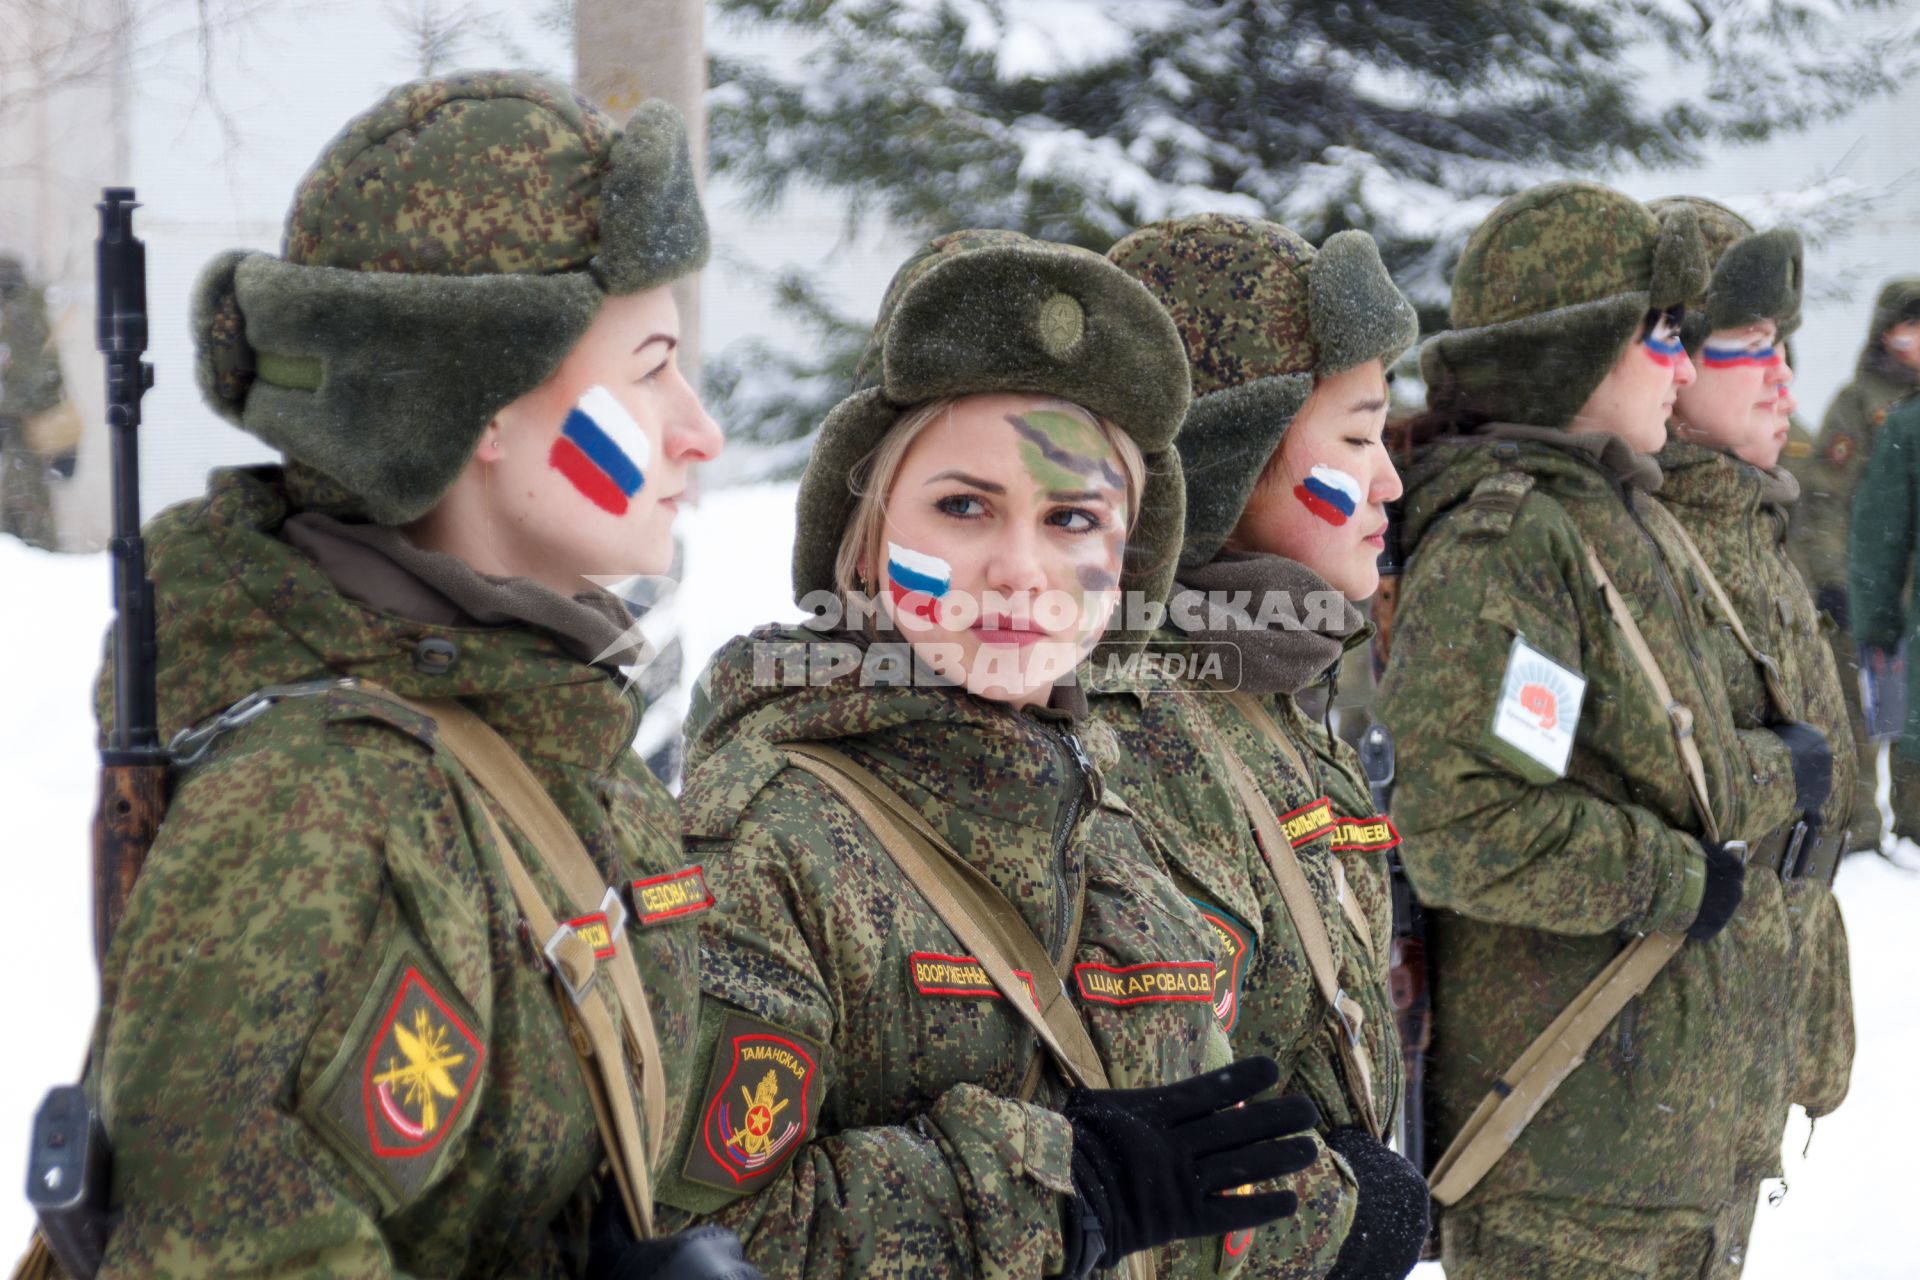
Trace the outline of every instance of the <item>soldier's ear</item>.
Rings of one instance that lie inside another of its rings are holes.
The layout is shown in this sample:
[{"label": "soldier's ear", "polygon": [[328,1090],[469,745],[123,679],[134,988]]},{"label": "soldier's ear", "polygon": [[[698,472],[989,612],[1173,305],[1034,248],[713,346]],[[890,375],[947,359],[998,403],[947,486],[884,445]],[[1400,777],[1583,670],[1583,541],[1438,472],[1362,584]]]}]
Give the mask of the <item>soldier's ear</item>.
[{"label": "soldier's ear", "polygon": [[476,460],[490,464],[500,462],[507,454],[500,422],[496,418],[489,422],[476,449],[475,456]]}]

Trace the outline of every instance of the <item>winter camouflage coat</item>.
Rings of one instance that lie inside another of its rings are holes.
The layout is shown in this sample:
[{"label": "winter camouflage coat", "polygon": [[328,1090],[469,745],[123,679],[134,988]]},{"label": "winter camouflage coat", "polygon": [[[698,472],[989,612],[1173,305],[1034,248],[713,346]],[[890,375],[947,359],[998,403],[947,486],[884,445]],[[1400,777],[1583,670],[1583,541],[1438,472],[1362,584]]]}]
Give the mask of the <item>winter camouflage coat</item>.
[{"label": "winter camouflage coat", "polygon": [[[1658,468],[1614,438],[1495,425],[1488,435],[1436,442],[1416,457],[1407,479],[1404,536],[1411,555],[1377,713],[1398,741],[1394,816],[1406,838],[1404,865],[1422,901],[1447,909],[1434,926],[1433,1122],[1445,1142],[1520,1053],[1638,931],[1683,930],[1697,914],[1705,879],[1698,817],[1660,699],[1626,648],[1587,566],[1585,547],[1597,551],[1681,704],[1689,709],[1723,838],[1757,841],[1789,818],[1795,794],[1788,753],[1772,733],[1735,724],[1712,631],[1667,511],[1644,489],[1658,486]],[[1788,1027],[1763,1021],[1767,988],[1788,973],[1788,925],[1779,881],[1754,874],[1732,923],[1708,943],[1689,943],[1600,1036],[1587,1056],[1465,1203],[1523,1195],[1674,1212],[1702,1227],[1743,1177],[1745,1121],[1746,1090],[1723,1088],[1727,1064],[1785,1051]],[[1556,778],[1552,746],[1571,753]]]},{"label": "winter camouflage coat", "polygon": [[[997,886],[1055,957],[1116,1088],[1171,1082],[1224,1062],[1229,1050],[1214,1015],[1214,977],[1222,960],[1213,931],[1155,866],[1129,814],[1090,767],[1071,722],[1057,713],[1019,713],[948,687],[863,687],[858,677],[790,687],[769,654],[791,654],[819,635],[766,628],[724,646],[702,677],[689,723],[689,774],[682,801],[689,851],[725,905],[703,923],[702,1053],[710,1054],[709,1085],[681,1133],[660,1198],[735,1229],[769,1280],[792,1276],[1039,1277],[1063,1266],[1061,1210],[1071,1191],[1071,1126],[1047,1104],[1058,1099],[1050,1069],[1034,1102],[1019,1099],[1038,1044],[865,825],[814,776],[788,766],[781,743],[830,744],[875,772]],[[1265,1231],[1324,1236],[1342,1204],[1325,1189],[1330,1153],[1288,1183],[1303,1200],[1299,1215]],[[1250,1242],[1239,1238],[1182,1244],[1160,1254],[1162,1276],[1238,1270]],[[755,1134],[741,1114],[770,1104],[779,1108]],[[1069,948],[1074,901],[1084,893],[1077,943]]]},{"label": "winter camouflage coat", "polygon": [[[555,1276],[579,1274],[584,1262],[586,1195],[602,1155],[593,1109],[552,990],[469,790],[409,716],[347,690],[291,699],[216,740],[204,760],[185,771],[108,958],[91,1082],[113,1145],[114,1228],[102,1276]],[[569,819],[611,885],[671,875],[681,867],[673,802],[628,748],[641,710],[614,673],[582,663],[533,627],[449,627],[419,623],[357,605],[276,532],[288,513],[276,471],[218,472],[208,497],[165,511],[146,530],[158,600],[160,725],[163,736],[214,715],[262,686],[351,675],[413,697],[459,697],[515,746]],[[695,1021],[696,917],[681,915],[629,928],[665,1057],[670,1126],[679,1123]],[[416,664],[425,640],[450,642],[454,657],[439,675]],[[557,907],[565,901],[524,843],[518,852]]]},{"label": "winter camouflage coat", "polygon": [[[1365,1052],[1376,1116],[1386,1126],[1398,1106],[1404,1077],[1386,981],[1392,922],[1383,851],[1393,843],[1390,822],[1374,814],[1358,763],[1344,742],[1331,746],[1290,696],[1277,695],[1261,701],[1313,775],[1304,777],[1289,757],[1219,691],[1193,681],[1152,685],[1140,679],[1095,701],[1096,714],[1120,739],[1121,758],[1109,784],[1151,828],[1174,882],[1219,932],[1226,954],[1218,977],[1216,1011],[1238,1055],[1265,1054],[1282,1064],[1282,1092],[1312,1096],[1326,1129],[1362,1124],[1354,1082],[1347,1080],[1335,1038],[1339,1033],[1314,982],[1304,948],[1219,754],[1231,750],[1255,779],[1294,846],[1335,949],[1341,987],[1362,1007]],[[1354,1209],[1350,1183],[1329,1181],[1328,1191],[1348,1198],[1335,1228],[1306,1248],[1261,1257],[1259,1275],[1318,1276],[1330,1271]]]},{"label": "winter camouflage coat", "polygon": [[1890,650],[1907,641],[1907,721],[1896,748],[1904,757],[1920,761],[1920,645],[1910,644],[1920,625],[1920,614],[1913,611],[1907,591],[1916,560],[1920,558],[1920,398],[1903,403],[1888,416],[1855,503],[1850,561],[1850,595],[1856,606],[1855,637],[1863,645]]},{"label": "winter camouflage coat", "polygon": [[[1835,745],[1831,794],[1821,813],[1823,833],[1836,834],[1846,829],[1860,765],[1853,751],[1840,677],[1810,592],[1786,554],[1785,535],[1799,491],[1796,479],[1783,471],[1763,472],[1720,451],[1674,441],[1658,457],[1664,476],[1659,499],[1690,535],[1731,600],[1756,647],[1776,661],[1790,716],[1815,724]],[[1784,1019],[1795,1031],[1791,1062],[1773,1063],[1787,1071],[1780,1104],[1754,1110],[1774,1132],[1760,1142],[1774,1160],[1786,1101],[1799,1104],[1815,1117],[1834,1111],[1846,1096],[1855,1049],[1847,938],[1839,907],[1827,884],[1803,877],[1787,883],[1785,895],[1794,951],[1793,981],[1771,990],[1781,1007],[1767,1014],[1767,1026]],[[1759,671],[1722,622],[1719,626],[1725,680],[1738,724],[1751,728],[1777,719]]]}]

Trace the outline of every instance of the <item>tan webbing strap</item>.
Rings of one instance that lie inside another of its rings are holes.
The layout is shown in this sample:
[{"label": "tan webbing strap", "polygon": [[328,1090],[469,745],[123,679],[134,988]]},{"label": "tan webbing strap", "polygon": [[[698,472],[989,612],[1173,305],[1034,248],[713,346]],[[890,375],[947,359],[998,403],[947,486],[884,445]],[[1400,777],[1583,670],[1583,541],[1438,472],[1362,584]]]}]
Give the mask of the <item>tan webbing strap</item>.
[{"label": "tan webbing strap", "polygon": [[[539,781],[511,745],[472,711],[451,698],[416,702],[414,708],[435,718],[441,739],[469,773],[499,803],[509,819],[529,841],[549,873],[559,882],[576,916],[603,910],[608,888],[576,832]],[[638,1080],[647,1125],[648,1151],[664,1152],[665,1076],[655,1026],[627,933],[609,920],[610,940],[616,952],[601,969],[610,979],[621,1011],[627,1045]]]},{"label": "tan webbing strap", "polygon": [[1286,756],[1290,765],[1311,784],[1317,779],[1317,772],[1309,767],[1296,746],[1271,715],[1260,699],[1242,690],[1224,691],[1229,702],[1245,718],[1257,728],[1268,741]]},{"label": "tan webbing strap", "polygon": [[[1685,943],[1684,932],[1661,932],[1639,936],[1623,948],[1512,1064],[1484,1098],[1435,1165],[1428,1182],[1434,1199],[1443,1205],[1456,1204],[1500,1160],[1565,1079],[1584,1062],[1588,1050],[1628,1002],[1640,995]],[[1644,637],[1591,545],[1585,547],[1589,568],[1627,648],[1665,708],[1702,826],[1709,840],[1719,841],[1719,825],[1711,807],[1704,764],[1692,735],[1692,714],[1676,700]],[[1702,565],[1703,581],[1713,581]]]},{"label": "tan webbing strap", "polygon": [[1341,987],[1332,941],[1320,914],[1316,898],[1292,846],[1281,831],[1276,814],[1237,755],[1221,741],[1220,746],[1232,784],[1248,814],[1305,954],[1316,985],[1337,1026],[1335,1037],[1365,1123],[1374,1137],[1383,1133],[1377,1114],[1370,1062],[1363,1035],[1364,1011]]},{"label": "tan webbing strap", "polygon": [[[1011,1006],[1029,1023],[1070,1081],[1083,1088],[1108,1088],[1104,1065],[1046,950],[1006,898],[880,780],[841,752],[812,743],[786,745],[790,762],[819,779],[840,797],[879,839],[888,854],[985,971]],[[1031,992],[1014,971],[1018,967],[1034,974]]]},{"label": "tan webbing strap", "polygon": [[1709,591],[1734,634],[1737,641],[1760,672],[1775,713],[1783,720],[1797,720],[1801,718],[1792,707],[1785,690],[1778,663],[1772,656],[1759,649],[1752,639],[1730,598],[1706,562],[1696,543],[1676,520],[1673,528],[1697,575]]},{"label": "tan webbing strap", "polygon": [[654,1236],[650,1167],[627,1079],[626,1056],[594,979],[597,960],[592,946],[571,931],[564,933],[485,800],[477,808],[498,848],[518,905],[536,936],[555,940],[546,951],[557,972],[557,983],[570,988],[557,993],[575,1051],[579,1055],[619,1190],[636,1234],[643,1240]]}]

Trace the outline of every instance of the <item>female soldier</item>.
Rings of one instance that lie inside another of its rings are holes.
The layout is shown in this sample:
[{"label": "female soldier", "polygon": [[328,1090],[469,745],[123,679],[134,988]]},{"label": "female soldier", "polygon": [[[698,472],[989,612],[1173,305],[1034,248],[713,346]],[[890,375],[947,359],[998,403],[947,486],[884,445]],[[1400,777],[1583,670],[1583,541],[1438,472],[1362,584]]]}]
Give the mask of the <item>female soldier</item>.
[{"label": "female soldier", "polygon": [[[1660,217],[1691,210],[1705,233],[1713,273],[1703,308],[1686,314],[1681,333],[1698,366],[1698,379],[1681,389],[1669,425],[1670,442],[1657,457],[1664,476],[1659,497],[1690,538],[1739,619],[1739,633],[1720,617],[1726,680],[1738,722],[1749,727],[1780,719],[1806,719],[1834,741],[1832,793],[1818,812],[1800,815],[1753,850],[1748,865],[1776,874],[1783,884],[1793,955],[1791,981],[1765,984],[1763,1025],[1793,1028],[1789,1055],[1753,1055],[1749,1146],[1739,1154],[1739,1181],[1748,1188],[1777,1173],[1787,1103],[1799,1103],[1815,1119],[1836,1109],[1847,1095],[1854,1044],[1847,938],[1840,908],[1829,886],[1850,845],[1849,819],[1859,759],[1851,749],[1842,684],[1809,589],[1787,556],[1785,538],[1800,486],[1778,463],[1790,424],[1783,406],[1792,375],[1784,343],[1800,319],[1802,267],[1800,237],[1785,228],[1760,233],[1726,207],[1698,198],[1674,198],[1649,206]],[[1753,1194],[1735,1197],[1727,1234],[1743,1238],[1756,1205]]]},{"label": "female soldier", "polygon": [[[1425,1236],[1427,1192],[1419,1173],[1379,1141],[1398,1104],[1403,1072],[1386,980],[1392,921],[1384,858],[1398,837],[1375,808],[1353,749],[1311,722],[1294,695],[1331,675],[1345,650],[1364,641],[1366,621],[1350,602],[1374,594],[1386,503],[1400,495],[1399,480],[1381,442],[1387,407],[1385,368],[1417,337],[1417,321],[1364,232],[1340,232],[1317,251],[1285,227],[1249,218],[1207,215],[1146,226],[1115,245],[1108,257],[1145,283],[1172,315],[1186,345],[1196,395],[1177,441],[1187,485],[1187,523],[1168,627],[1154,637],[1152,653],[1193,668],[1171,682],[1139,677],[1095,706],[1121,737],[1123,763],[1113,785],[1170,849],[1172,879],[1218,930],[1228,951],[1216,1009],[1237,1050],[1274,1056],[1288,1084],[1316,1101],[1329,1142],[1345,1159],[1358,1184],[1349,1229],[1331,1234],[1318,1254],[1302,1249],[1256,1261],[1263,1274],[1401,1277],[1413,1265]],[[1297,925],[1235,780],[1255,783],[1262,812],[1279,826],[1312,891],[1316,920]],[[1328,939],[1335,963],[1329,988],[1317,988],[1310,934]],[[1325,994],[1344,993],[1348,1006],[1334,1009]],[[1236,592],[1246,611],[1205,607],[1233,602]],[[1263,1232],[1263,1248],[1286,1238]],[[1343,1183],[1328,1192],[1353,1199]]]},{"label": "female soldier", "polygon": [[[1279,1079],[1273,1062],[1258,1058],[1188,1081],[1228,1057],[1212,1011],[1217,954],[1211,931],[1162,874],[1090,756],[1111,753],[1083,734],[1084,696],[1070,677],[1094,644],[1132,641],[1107,623],[1120,589],[1163,600],[1179,536],[1182,487],[1169,444],[1188,403],[1186,365],[1170,321],[1141,287],[1098,256],[1001,232],[960,232],[934,241],[895,275],[853,392],[826,420],[801,485],[795,558],[796,598],[828,616],[877,594],[879,607],[842,630],[766,628],[724,646],[702,678],[689,727],[689,776],[682,803],[690,849],[728,909],[703,925],[702,1050],[711,1053],[708,1088],[680,1134],[663,1200],[734,1227],[767,1275],[1073,1276],[1171,1241],[1237,1232],[1293,1211],[1296,1192],[1222,1193],[1324,1160],[1306,1099],[1269,1100],[1226,1113]],[[1030,1025],[1060,1026],[1071,1091],[1056,1090]],[[1183,1274],[1235,1263],[1216,1241],[1162,1254]],[[915,866],[946,869],[932,886]]]},{"label": "female soldier", "polygon": [[[569,1275],[583,1272],[596,1171],[608,1154],[542,951],[636,957],[646,996],[616,1007],[621,1038],[659,1040],[646,1078],[601,1077],[609,1105],[669,1134],[680,1116],[696,1019],[694,923],[635,903],[622,929],[618,893],[553,938],[531,935],[523,916],[576,914],[534,846],[514,839],[540,909],[511,888],[494,808],[437,747],[433,722],[365,688],[434,700],[444,728],[467,710],[508,742],[591,856],[590,880],[620,889],[679,874],[673,802],[629,748],[642,708],[614,665],[632,656],[625,608],[583,575],[665,571],[676,496],[722,440],[674,363],[679,318],[667,284],[705,261],[708,240],[679,117],[661,103],[643,104],[624,133],[558,82],[494,71],[412,83],[393,90],[330,143],[295,194],[282,255],[227,253],[203,275],[195,310],[202,386],[215,410],[285,453],[287,466],[218,471],[206,496],[161,514],[147,530],[158,603],[160,726],[184,735],[178,789],[107,960],[91,1084],[113,1145],[113,1230],[102,1275]],[[640,1276],[686,1242],[633,1246],[612,1214],[595,1262],[605,1274]],[[652,1207],[639,1187],[618,1197],[636,1219]]]},{"label": "female soldier", "polygon": [[1409,564],[1378,712],[1399,743],[1395,815],[1407,837],[1405,865],[1423,900],[1452,911],[1435,926],[1434,1124],[1452,1143],[1433,1171],[1449,1277],[1701,1276],[1737,1273],[1745,1241],[1715,1227],[1724,1209],[1754,1192],[1739,1163],[1744,1106],[1776,1104],[1727,1081],[1731,1061],[1784,1052],[1789,1027],[1762,1022],[1786,925],[1778,879],[1745,875],[1744,848],[1825,799],[1825,740],[1809,725],[1745,728],[1735,721],[1699,585],[1674,520],[1653,498],[1668,413],[1695,373],[1678,334],[1682,303],[1705,292],[1707,268],[1698,222],[1683,210],[1662,223],[1638,203],[1599,185],[1562,181],[1505,200],[1469,239],[1454,280],[1450,330],[1422,351],[1431,412],[1409,430],[1416,443],[1444,429],[1413,461],[1404,509]]}]

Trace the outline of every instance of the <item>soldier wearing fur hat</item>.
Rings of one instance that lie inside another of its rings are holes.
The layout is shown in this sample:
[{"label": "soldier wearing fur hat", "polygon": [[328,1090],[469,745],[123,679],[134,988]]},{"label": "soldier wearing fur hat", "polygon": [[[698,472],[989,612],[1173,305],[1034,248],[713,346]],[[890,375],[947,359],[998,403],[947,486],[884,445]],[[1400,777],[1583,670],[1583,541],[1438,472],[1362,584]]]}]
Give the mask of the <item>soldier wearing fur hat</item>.
[{"label": "soldier wearing fur hat", "polygon": [[1408,471],[1404,535],[1410,558],[1378,711],[1399,744],[1394,815],[1406,837],[1405,866],[1423,900],[1436,906],[1432,1122],[1449,1145],[1432,1174],[1449,1277],[1730,1276],[1741,1269],[1746,1217],[1723,1212],[1756,1195],[1744,1107],[1783,1107],[1727,1064],[1786,1052],[1791,1033],[1768,989],[1788,971],[1789,929],[1783,884],[1770,868],[1747,868],[1746,849],[1825,801],[1831,764],[1822,733],[1804,722],[1761,727],[1737,718],[1701,575],[1658,494],[1666,418],[1695,371],[1682,338],[1683,305],[1707,292],[1709,264],[1697,213],[1677,209],[1664,220],[1611,188],[1560,181],[1505,200],[1470,237],[1454,279],[1450,329],[1422,349],[1430,412],[1409,429],[1421,446]]},{"label": "soldier wearing fur hat", "polygon": [[[1317,250],[1285,227],[1245,217],[1207,215],[1149,225],[1115,244],[1108,256],[1147,286],[1170,312],[1185,343],[1195,396],[1177,441],[1187,492],[1187,520],[1168,624],[1149,641],[1150,664],[1096,671],[1096,711],[1120,736],[1123,762],[1113,785],[1160,836],[1175,883],[1220,933],[1225,949],[1216,1011],[1238,1051],[1274,1056],[1287,1083],[1317,1102],[1325,1139],[1344,1159],[1335,1191],[1352,1215],[1313,1249],[1267,1249],[1251,1265],[1257,1275],[1399,1277],[1413,1266],[1427,1231],[1427,1191],[1419,1172],[1383,1144],[1404,1084],[1386,975],[1392,924],[1385,856],[1398,841],[1389,818],[1377,812],[1353,748],[1311,722],[1295,695],[1329,679],[1344,653],[1370,634],[1355,602],[1374,594],[1386,504],[1399,496],[1399,481],[1381,440],[1387,405],[1385,370],[1417,337],[1417,321],[1364,232],[1340,232]],[[1312,920],[1296,921],[1274,860],[1294,863],[1312,892]],[[1259,830],[1250,805],[1281,831],[1282,849]],[[1316,983],[1316,962],[1328,964],[1331,981]]]},{"label": "soldier wearing fur hat", "polygon": [[[1765,984],[1755,995],[1768,1003],[1752,1011],[1755,1026],[1788,1027],[1787,1052],[1741,1055],[1746,1132],[1735,1157],[1740,1186],[1779,1175],[1781,1137],[1789,1102],[1816,1118],[1834,1110],[1847,1095],[1854,1045],[1847,937],[1831,881],[1852,840],[1850,825],[1857,768],[1841,681],[1811,594],[1787,555],[1784,539],[1800,487],[1778,463],[1790,429],[1783,405],[1792,378],[1785,343],[1800,321],[1803,273],[1800,236],[1788,228],[1758,231],[1726,207],[1700,198],[1673,198],[1649,206],[1659,217],[1693,216],[1705,235],[1712,275],[1703,299],[1683,319],[1682,336],[1699,371],[1696,380],[1680,389],[1659,463],[1664,474],[1659,499],[1683,529],[1725,598],[1713,597],[1721,662],[1737,720],[1744,727],[1804,719],[1841,747],[1833,753],[1832,791],[1824,804],[1771,833],[1749,856],[1750,872],[1775,876],[1782,882],[1790,946],[1788,980]],[[1754,1196],[1734,1197],[1717,1232],[1743,1238],[1755,1209]]]},{"label": "soldier wearing fur hat", "polygon": [[[560,83],[492,71],[416,82],[392,90],[330,143],[295,193],[282,254],[224,254],[203,273],[195,311],[202,389],[217,411],[285,454],[285,465],[215,472],[206,496],[162,513],[145,530],[158,606],[160,726],[180,739],[173,802],[107,957],[89,1084],[113,1145],[113,1228],[102,1275],[154,1277],[287,1274],[553,1276],[651,1274],[669,1259],[744,1266],[720,1235],[635,1242],[650,1223],[649,1167],[684,1106],[696,1020],[696,926],[705,893],[659,907],[656,888],[699,882],[681,860],[674,803],[629,749],[642,708],[616,665],[634,656],[626,609],[587,576],[665,572],[677,495],[722,439],[674,363],[679,321],[668,283],[704,262],[708,244],[681,121],[663,104],[643,104],[624,131]],[[580,894],[547,856],[556,833],[534,834],[446,744],[456,724],[478,725],[570,837],[599,911],[575,918]],[[568,1032],[613,1050],[591,1085]],[[599,1109],[631,1123],[603,1143]],[[568,921],[537,937],[527,919]]]},{"label": "soldier wearing fur hat", "polygon": [[1097,255],[1004,232],[970,231],[936,239],[895,275],[851,394],[828,415],[801,483],[794,570],[796,600],[819,615],[810,627],[762,629],[725,645],[701,678],[689,725],[689,772],[682,803],[689,850],[731,909],[704,922],[701,1047],[708,1083],[680,1129],[662,1199],[736,1231],[768,1276],[1074,1276],[1121,1265],[1133,1276],[1234,1274],[1246,1263],[1248,1230],[1325,1234],[1340,1203],[1322,1194],[1333,1157],[1313,1134],[1314,1106],[1304,1097],[1254,1100],[1280,1078],[1270,1059],[1233,1062],[1214,1012],[1221,958],[1214,931],[1160,869],[1127,803],[1107,784],[1112,738],[1087,725],[1074,670],[1092,651],[1138,644],[1114,606],[1124,593],[1162,600],[1175,567],[1184,493],[1172,440],[1188,408],[1187,364],[1170,321],[1142,286]]}]

